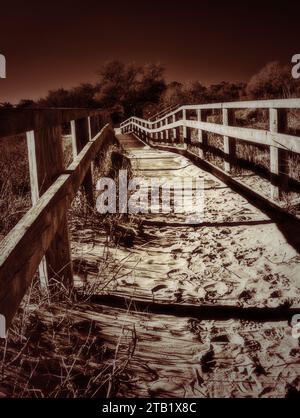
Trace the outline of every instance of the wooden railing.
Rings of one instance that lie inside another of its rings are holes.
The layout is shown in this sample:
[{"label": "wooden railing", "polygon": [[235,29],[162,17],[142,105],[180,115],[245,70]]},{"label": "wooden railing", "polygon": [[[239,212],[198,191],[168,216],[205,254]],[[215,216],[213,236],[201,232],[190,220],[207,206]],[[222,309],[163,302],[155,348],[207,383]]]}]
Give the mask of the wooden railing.
[{"label": "wooden railing", "polygon": [[[48,283],[48,278],[53,277],[62,282],[66,287],[71,288],[73,283],[73,276],[68,227],[67,210],[82,184],[89,204],[94,204],[91,164],[106,143],[115,141],[113,131],[103,119],[99,110],[67,109],[19,110],[3,108],[0,112],[0,138],[25,133],[27,138],[32,201],[33,206],[0,244],[0,317],[5,319],[8,327],[17,310],[38,268],[42,285],[46,287]],[[270,151],[270,177],[272,186],[272,199],[278,199],[283,188],[292,185],[297,189],[300,184],[289,177],[287,171],[287,156],[289,152],[300,153],[300,137],[287,133],[287,109],[300,109],[300,99],[229,103],[181,107],[154,121],[131,118],[121,124],[122,133],[133,132],[143,140],[155,146],[167,146],[174,149],[185,149],[188,153],[191,142],[191,130],[195,130],[197,134],[196,144],[199,151],[197,157],[205,161],[207,151],[212,149],[208,144],[207,132],[223,136],[223,149],[220,155],[224,158],[224,173],[229,175],[233,165],[238,160],[235,154],[235,143],[237,139],[251,144],[268,146]],[[234,110],[239,109],[269,109],[269,130],[245,128],[234,126]],[[74,160],[68,168],[64,169],[61,128],[64,124],[70,124]],[[223,124],[207,122],[210,111],[222,111]]]},{"label": "wooden railing", "polygon": [[[16,110],[0,110],[0,138],[26,132],[28,151],[32,200],[32,207],[4,239],[0,244],[0,316],[5,318],[8,327],[38,268],[42,286],[47,286],[49,278],[54,278],[68,288],[73,287],[73,276],[68,227],[67,210],[82,184],[88,201],[90,205],[94,204],[91,164],[103,146],[110,141],[114,141],[114,133],[100,111],[70,109]],[[73,161],[65,170],[63,161],[62,124],[69,124],[72,137]]]},{"label": "wooden railing", "polygon": [[[133,117],[121,123],[121,132],[126,133],[132,132],[141,139],[155,146],[164,144],[175,148],[186,147],[188,152],[192,153],[189,148],[191,144],[199,150],[197,157],[205,161],[208,151],[223,158],[224,164],[223,170],[225,174],[230,175],[233,166],[246,162],[236,156],[236,139],[249,144],[269,147],[270,164],[268,176],[271,182],[271,200],[276,203],[284,190],[291,190],[300,191],[300,184],[297,180],[290,177],[288,171],[288,156],[290,152],[300,154],[300,137],[287,133],[287,119],[288,109],[300,109],[300,99],[286,99],[282,100],[248,101],[242,102],[184,106],[180,107],[157,120],[153,121]],[[269,116],[269,129],[258,129],[235,126],[235,111],[242,109],[267,109]],[[217,134],[223,137],[223,150],[208,144],[208,138],[207,133]],[[222,123],[210,123],[207,119],[213,112],[221,114]],[[197,132],[197,140],[192,143],[191,138],[191,129]]]}]

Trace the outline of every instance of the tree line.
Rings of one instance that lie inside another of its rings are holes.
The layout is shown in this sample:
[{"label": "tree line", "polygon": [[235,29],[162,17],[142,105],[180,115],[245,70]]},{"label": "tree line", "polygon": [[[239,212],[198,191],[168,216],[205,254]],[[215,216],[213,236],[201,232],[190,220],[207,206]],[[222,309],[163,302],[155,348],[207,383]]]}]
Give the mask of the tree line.
[{"label": "tree line", "polygon": [[[165,77],[165,69],[159,64],[148,64],[143,66],[135,64],[126,64],[117,60],[106,62],[98,73],[98,81],[94,83],[84,83],[69,89],[61,88],[49,91],[45,97],[36,101],[24,99],[17,104],[17,108],[53,107],[100,108],[109,113],[115,123],[133,115],[146,118],[167,107],[176,105],[211,103],[245,100],[270,99],[296,97],[300,96],[300,81],[292,77],[290,66],[284,66],[276,61],[267,64],[246,83],[242,82],[223,82],[206,86],[199,81],[183,83],[175,81],[167,83]],[[11,103],[2,103],[1,107],[11,107]]]}]

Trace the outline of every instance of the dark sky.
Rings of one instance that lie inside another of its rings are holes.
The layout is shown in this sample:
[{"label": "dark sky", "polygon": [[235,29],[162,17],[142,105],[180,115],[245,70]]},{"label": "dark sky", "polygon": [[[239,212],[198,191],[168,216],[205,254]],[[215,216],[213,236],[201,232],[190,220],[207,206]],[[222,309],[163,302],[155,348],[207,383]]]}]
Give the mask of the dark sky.
[{"label": "dark sky", "polygon": [[293,54],[300,53],[300,2],[295,0],[276,1],[262,0],[219,1],[215,0],[171,0],[150,1],[138,0],[61,0],[57,1],[37,0],[1,0],[0,11],[0,52],[7,58],[7,80],[0,79],[0,102],[7,101],[15,102],[22,98],[37,98],[43,96],[50,88],[69,87],[85,81],[95,81],[97,71],[103,62],[116,58],[128,62],[134,61],[138,63],[161,62],[166,68],[167,80],[198,80],[206,84],[226,80],[233,81],[246,80],[266,63],[274,59],[288,64]]}]

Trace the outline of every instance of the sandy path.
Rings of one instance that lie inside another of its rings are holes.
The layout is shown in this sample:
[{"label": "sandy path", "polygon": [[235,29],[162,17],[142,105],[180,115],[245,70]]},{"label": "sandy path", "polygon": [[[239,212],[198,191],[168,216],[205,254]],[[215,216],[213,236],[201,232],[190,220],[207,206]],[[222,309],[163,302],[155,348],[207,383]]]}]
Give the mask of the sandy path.
[{"label": "sandy path", "polygon": [[[194,166],[186,158],[167,152],[144,148],[127,147],[134,168],[138,176],[148,179],[157,175],[170,180],[174,177],[198,177],[204,179],[204,212],[203,225],[192,226],[186,225],[186,214],[159,214],[139,215],[139,220],[144,220],[143,232],[144,236],[137,237],[133,248],[111,245],[105,256],[118,263],[119,269],[117,276],[106,289],[113,293],[145,299],[177,303],[220,303],[228,305],[277,307],[288,303],[296,307],[300,306],[299,278],[300,274],[300,256],[287,242],[275,224],[265,215],[215,177]],[[104,235],[96,236],[92,242],[88,231],[85,237],[81,236],[81,245],[75,251],[91,266],[86,271],[86,280],[92,283],[96,279],[98,283],[97,271],[101,270],[102,282],[110,280],[111,272],[101,269],[101,257],[106,239]],[[159,285],[161,289],[153,292]]]},{"label": "sandy path", "polygon": [[[83,267],[79,278],[94,287],[96,293],[117,295],[151,302],[156,301],[170,304],[219,305],[246,307],[273,307],[287,306],[300,307],[299,279],[300,275],[300,256],[287,242],[277,227],[269,218],[216,178],[191,164],[187,159],[172,153],[150,149],[127,137],[118,137],[126,147],[137,175],[147,179],[159,175],[165,178],[182,177],[204,178],[204,217],[199,225],[186,225],[184,215],[139,215],[144,222],[142,235],[136,237],[132,249],[112,243],[105,249],[106,238],[102,231],[96,237],[94,231],[79,231],[73,244],[73,255]],[[138,341],[135,355],[130,364],[129,381],[120,388],[120,396],[126,393],[135,396],[260,396],[284,396],[287,390],[287,384],[297,384],[296,380],[300,370],[297,364],[299,357],[298,341],[292,338],[290,325],[286,322],[274,323],[255,323],[235,320],[227,321],[203,321],[197,319],[134,313],[128,316],[135,324]],[[103,322],[105,336],[119,335],[120,326],[119,319],[126,314],[115,307],[114,331],[105,331],[105,315],[99,320]]]}]

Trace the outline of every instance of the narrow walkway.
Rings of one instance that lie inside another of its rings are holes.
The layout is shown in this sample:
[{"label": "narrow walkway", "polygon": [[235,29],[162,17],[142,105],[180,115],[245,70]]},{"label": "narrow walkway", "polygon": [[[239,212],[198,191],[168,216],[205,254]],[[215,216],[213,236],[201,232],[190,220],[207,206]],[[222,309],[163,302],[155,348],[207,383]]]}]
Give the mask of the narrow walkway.
[{"label": "narrow walkway", "polygon": [[[184,215],[139,215],[139,221],[142,225],[135,234],[131,248],[110,242],[108,246],[105,234],[85,230],[73,245],[73,256],[85,266],[79,279],[90,284],[93,294],[99,294],[99,300],[112,297],[124,300],[125,309],[110,306],[95,308],[94,312],[82,312],[82,316],[90,316],[101,323],[104,339],[113,345],[119,340],[124,348],[129,343],[135,345],[135,352],[126,369],[126,376],[120,384],[119,396],[211,396],[285,396],[287,385],[297,378],[300,368],[297,364],[298,341],[292,338],[288,320],[273,322],[225,318],[217,320],[190,314],[189,307],[209,306],[240,308],[277,308],[281,306],[300,307],[300,293],[298,280],[300,276],[300,258],[269,218],[213,176],[196,167],[183,157],[167,152],[151,149],[132,137],[118,135],[119,139],[128,152],[136,176],[148,179],[159,176],[164,178],[183,177],[204,178],[205,208],[204,219],[200,224],[186,225]],[[164,313],[150,313],[153,302],[169,307]],[[294,351],[296,361],[291,363],[291,355]],[[184,307],[188,309],[184,318]],[[177,315],[178,306],[181,313]]]}]

